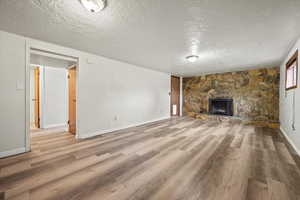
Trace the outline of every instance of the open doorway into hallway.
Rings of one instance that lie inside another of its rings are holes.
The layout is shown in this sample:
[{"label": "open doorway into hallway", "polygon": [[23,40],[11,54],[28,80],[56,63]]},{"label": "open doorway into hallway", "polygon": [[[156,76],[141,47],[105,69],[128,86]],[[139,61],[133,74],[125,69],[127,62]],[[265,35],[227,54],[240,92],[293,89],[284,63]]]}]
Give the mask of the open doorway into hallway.
[{"label": "open doorway into hallway", "polygon": [[31,50],[30,53],[30,138],[51,133],[60,133],[65,134],[68,132],[75,136],[76,134],[76,119],[77,75],[78,63],[77,59],[71,57],[59,55],[47,52],[35,50]]}]

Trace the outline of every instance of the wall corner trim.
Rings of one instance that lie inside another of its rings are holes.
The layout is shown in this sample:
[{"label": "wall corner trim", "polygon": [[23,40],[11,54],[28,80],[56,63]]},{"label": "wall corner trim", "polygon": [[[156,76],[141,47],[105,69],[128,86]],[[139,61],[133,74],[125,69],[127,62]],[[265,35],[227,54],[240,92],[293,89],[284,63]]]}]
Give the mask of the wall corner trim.
[{"label": "wall corner trim", "polygon": [[121,130],[134,127],[139,126],[150,123],[157,122],[164,120],[170,119],[172,117],[164,117],[162,118],[161,118],[153,120],[148,121],[135,124],[132,124],[128,126],[119,128],[106,130],[98,131],[82,135],[79,135],[79,136],[75,138],[77,139],[85,139],[101,135],[110,133],[112,132]]},{"label": "wall corner trim", "polygon": [[18,154],[25,153],[26,151],[25,147],[21,147],[23,148],[19,148],[3,152],[0,152],[0,158],[3,158],[16,155]]},{"label": "wall corner trim", "polygon": [[281,132],[287,140],[289,143],[293,148],[297,154],[299,157],[300,155],[300,151],[296,146],[294,143],[289,137],[287,133],[282,127],[283,126],[280,126],[280,130]]}]

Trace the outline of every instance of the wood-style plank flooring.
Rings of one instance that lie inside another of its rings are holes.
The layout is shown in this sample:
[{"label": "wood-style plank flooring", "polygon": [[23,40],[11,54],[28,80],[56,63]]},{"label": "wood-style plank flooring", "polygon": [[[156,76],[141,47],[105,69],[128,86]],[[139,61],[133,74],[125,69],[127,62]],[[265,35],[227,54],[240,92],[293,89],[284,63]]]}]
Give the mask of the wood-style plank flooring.
[{"label": "wood-style plank flooring", "polygon": [[238,123],[203,121],[187,118],[174,118],[172,119],[128,129],[96,137],[91,139],[78,141],[70,134],[58,131],[45,131],[47,132],[32,135],[32,152],[13,157],[0,160],[0,199],[41,200],[75,200],[79,199],[92,200],[200,200],[300,200],[300,180],[299,159],[286,144],[284,139],[277,130],[243,125]]}]

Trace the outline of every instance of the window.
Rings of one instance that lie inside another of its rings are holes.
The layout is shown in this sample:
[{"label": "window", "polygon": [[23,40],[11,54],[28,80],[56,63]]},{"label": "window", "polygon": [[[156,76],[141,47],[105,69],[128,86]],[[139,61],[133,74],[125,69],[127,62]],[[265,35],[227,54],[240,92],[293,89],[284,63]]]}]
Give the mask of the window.
[{"label": "window", "polygon": [[293,56],[290,59],[287,63],[286,66],[286,90],[288,90],[297,88],[298,78],[298,49]]}]

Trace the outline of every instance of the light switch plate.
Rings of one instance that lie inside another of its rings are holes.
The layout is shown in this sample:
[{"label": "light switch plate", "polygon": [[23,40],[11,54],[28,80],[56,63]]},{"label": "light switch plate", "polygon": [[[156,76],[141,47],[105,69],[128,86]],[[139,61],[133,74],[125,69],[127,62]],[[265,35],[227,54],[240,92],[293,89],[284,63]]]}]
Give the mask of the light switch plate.
[{"label": "light switch plate", "polygon": [[25,83],[24,85],[23,81],[17,81],[16,86],[16,88],[19,92],[21,90],[25,90]]}]

